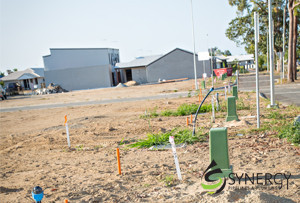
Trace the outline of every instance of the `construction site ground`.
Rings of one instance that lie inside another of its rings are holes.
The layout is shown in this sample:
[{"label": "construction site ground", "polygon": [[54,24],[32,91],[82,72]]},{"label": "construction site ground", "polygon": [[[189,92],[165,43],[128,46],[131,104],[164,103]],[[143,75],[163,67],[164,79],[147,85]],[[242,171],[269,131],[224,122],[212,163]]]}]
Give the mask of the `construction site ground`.
[{"label": "construction site ground", "polygon": [[[212,127],[228,127],[229,160],[234,172],[238,174],[247,173],[261,173],[263,185],[252,184],[248,185],[243,184],[231,186],[227,184],[225,189],[220,193],[212,195],[203,190],[201,186],[202,174],[209,164],[209,145],[208,140],[176,149],[183,178],[183,182],[177,179],[172,150],[152,151],[145,149],[128,148],[128,144],[147,137],[147,133],[156,133],[168,131],[177,128],[187,128],[192,129],[192,125],[186,126],[186,116],[142,118],[145,112],[155,111],[160,112],[167,109],[174,110],[182,104],[199,104],[198,96],[194,96],[194,79],[180,82],[119,88],[110,88],[79,91],[57,94],[12,97],[0,103],[1,109],[56,104],[66,104],[66,107],[48,108],[29,110],[14,110],[0,113],[0,173],[0,202],[33,202],[31,195],[32,188],[38,185],[43,188],[45,193],[44,202],[62,202],[67,199],[71,202],[224,202],[232,201],[243,202],[298,202],[300,195],[300,178],[299,147],[293,145],[286,140],[276,137],[276,132],[249,131],[256,128],[256,98],[254,92],[239,92],[240,105],[249,106],[248,110],[238,110],[239,121],[225,122],[226,112],[216,112],[216,123],[211,123],[211,113],[202,114],[198,116],[197,123],[207,134]],[[278,109],[271,110],[265,108],[270,101],[261,99],[261,122],[268,120],[267,115],[275,111],[281,114],[288,115],[286,119],[292,121],[296,115],[300,114],[299,108],[294,108],[284,104],[280,104]],[[292,174],[287,184],[286,179],[282,179],[282,189],[272,180],[273,186],[263,178],[266,173],[274,174],[279,173]],[[148,97],[178,93],[178,97],[125,101],[121,99]],[[115,100],[111,103],[75,106],[67,105],[76,102],[103,101],[106,100]],[[64,118],[67,114],[72,150],[68,149]],[[116,151],[116,147],[120,147],[122,175],[118,174]],[[220,91],[220,103],[225,106],[225,98],[224,91]],[[210,96],[206,103],[212,102]]]}]

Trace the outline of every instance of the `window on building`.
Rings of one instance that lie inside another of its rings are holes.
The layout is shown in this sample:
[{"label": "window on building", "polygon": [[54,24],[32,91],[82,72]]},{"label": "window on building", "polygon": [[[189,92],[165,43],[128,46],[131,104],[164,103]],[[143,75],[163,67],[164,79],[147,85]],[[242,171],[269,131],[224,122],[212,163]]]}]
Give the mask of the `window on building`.
[{"label": "window on building", "polygon": [[38,84],[38,80],[39,79],[35,78],[35,84]]}]

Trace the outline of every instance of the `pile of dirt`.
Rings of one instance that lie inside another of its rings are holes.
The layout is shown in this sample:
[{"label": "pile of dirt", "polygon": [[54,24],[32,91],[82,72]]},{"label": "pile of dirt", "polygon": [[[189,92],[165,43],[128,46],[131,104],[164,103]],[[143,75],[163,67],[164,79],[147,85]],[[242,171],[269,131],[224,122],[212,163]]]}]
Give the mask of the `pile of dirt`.
[{"label": "pile of dirt", "polygon": [[67,92],[69,91],[63,88],[59,85],[52,83],[50,83],[47,88],[50,94],[51,93],[58,93]]},{"label": "pile of dirt", "polygon": [[135,81],[129,81],[124,84],[127,86],[135,86],[139,84]]}]

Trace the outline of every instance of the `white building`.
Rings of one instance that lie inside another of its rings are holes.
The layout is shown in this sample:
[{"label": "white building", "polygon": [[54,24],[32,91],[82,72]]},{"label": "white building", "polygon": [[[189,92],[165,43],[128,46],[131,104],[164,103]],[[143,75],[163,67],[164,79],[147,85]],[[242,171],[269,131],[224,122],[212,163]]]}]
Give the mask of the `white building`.
[{"label": "white building", "polygon": [[60,85],[65,89],[70,90],[91,89],[95,88],[110,87],[114,85],[115,78],[114,71],[114,66],[119,60],[119,49],[103,48],[51,48],[50,51],[51,54],[43,57],[45,69],[45,78],[47,87],[50,83],[54,83]]},{"label": "white building", "polygon": [[17,83],[21,86],[22,89],[28,90],[32,89],[31,90],[38,88],[44,87],[45,83],[44,74],[44,68],[29,68],[23,71],[17,71],[10,74],[6,76],[1,78],[0,80],[4,82],[4,87],[7,88],[12,88],[16,86],[16,82]]}]

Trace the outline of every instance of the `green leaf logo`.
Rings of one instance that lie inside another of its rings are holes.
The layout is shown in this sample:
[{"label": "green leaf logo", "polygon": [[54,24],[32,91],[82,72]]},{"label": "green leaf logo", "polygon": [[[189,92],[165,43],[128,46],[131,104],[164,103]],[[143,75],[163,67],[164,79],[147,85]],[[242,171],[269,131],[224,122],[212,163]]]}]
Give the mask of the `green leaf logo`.
[{"label": "green leaf logo", "polygon": [[[205,169],[204,175],[205,181],[210,183],[218,181],[217,183],[213,184],[206,185],[206,184],[201,183],[202,188],[206,190],[211,190],[207,192],[207,193],[212,194],[216,193],[216,194],[222,191],[225,187],[226,183],[226,179],[224,178],[218,178],[218,180],[211,179],[210,176],[211,176],[218,173],[222,174],[222,172],[220,168],[215,169],[208,171],[212,168],[218,165],[217,164],[213,159],[212,161],[206,170]],[[212,190],[216,190],[214,191],[210,191]],[[220,189],[217,189],[218,188]]]}]

